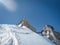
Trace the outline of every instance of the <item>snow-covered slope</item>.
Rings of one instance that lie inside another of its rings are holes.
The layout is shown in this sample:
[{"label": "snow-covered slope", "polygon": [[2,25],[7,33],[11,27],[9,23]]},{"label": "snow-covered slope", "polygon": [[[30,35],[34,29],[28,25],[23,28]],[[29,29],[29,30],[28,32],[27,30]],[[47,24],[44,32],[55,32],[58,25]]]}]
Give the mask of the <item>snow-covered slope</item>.
[{"label": "snow-covered slope", "polygon": [[47,39],[46,39],[40,35],[39,35],[32,31],[28,28],[26,26],[20,27],[19,27],[16,25],[3,24],[0,24],[0,45],[55,45]]}]

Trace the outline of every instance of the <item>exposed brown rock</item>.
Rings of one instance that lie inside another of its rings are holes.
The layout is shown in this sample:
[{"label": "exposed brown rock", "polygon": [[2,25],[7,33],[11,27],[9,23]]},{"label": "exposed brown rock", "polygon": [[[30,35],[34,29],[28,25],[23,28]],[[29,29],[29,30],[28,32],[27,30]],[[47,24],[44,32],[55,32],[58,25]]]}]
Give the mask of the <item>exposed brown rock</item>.
[{"label": "exposed brown rock", "polygon": [[25,19],[27,18],[22,18],[24,19],[17,24],[17,25],[24,26],[28,27],[30,29],[35,32],[36,32],[36,29],[32,26],[31,26],[27,20]]}]

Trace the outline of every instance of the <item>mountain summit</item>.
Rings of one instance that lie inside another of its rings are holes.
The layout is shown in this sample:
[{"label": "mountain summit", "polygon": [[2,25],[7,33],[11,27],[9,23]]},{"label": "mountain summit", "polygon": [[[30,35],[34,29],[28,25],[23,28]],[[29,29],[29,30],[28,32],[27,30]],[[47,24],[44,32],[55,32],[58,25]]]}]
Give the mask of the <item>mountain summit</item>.
[{"label": "mountain summit", "polygon": [[36,32],[36,29],[32,26],[30,25],[26,18],[23,18],[17,25],[20,27],[25,26],[35,32]]}]

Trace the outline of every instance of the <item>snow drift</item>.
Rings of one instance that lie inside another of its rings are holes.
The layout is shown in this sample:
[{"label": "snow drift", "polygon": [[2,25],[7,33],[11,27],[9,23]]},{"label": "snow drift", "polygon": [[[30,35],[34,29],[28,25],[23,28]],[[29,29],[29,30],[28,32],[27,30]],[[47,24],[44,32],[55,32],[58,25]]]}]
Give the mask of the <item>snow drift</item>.
[{"label": "snow drift", "polygon": [[32,31],[28,28],[26,26],[20,27],[19,27],[16,25],[3,24],[0,24],[0,45],[56,45],[54,44],[50,41],[47,39],[46,39],[40,35],[39,35]]}]

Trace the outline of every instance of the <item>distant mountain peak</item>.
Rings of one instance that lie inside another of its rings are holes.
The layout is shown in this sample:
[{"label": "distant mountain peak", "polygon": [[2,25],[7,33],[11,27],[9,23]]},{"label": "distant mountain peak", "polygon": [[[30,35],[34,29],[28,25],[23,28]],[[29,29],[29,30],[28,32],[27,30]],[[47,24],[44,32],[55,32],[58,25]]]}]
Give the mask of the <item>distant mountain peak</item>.
[{"label": "distant mountain peak", "polygon": [[27,18],[23,18],[18,24],[20,26],[28,26],[29,24],[27,20],[25,19]]},{"label": "distant mountain peak", "polygon": [[30,25],[26,18],[23,18],[17,25],[20,27],[25,26],[35,32],[36,32],[36,29],[32,26]]}]

